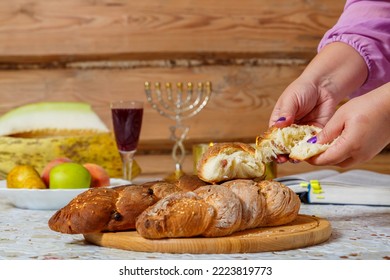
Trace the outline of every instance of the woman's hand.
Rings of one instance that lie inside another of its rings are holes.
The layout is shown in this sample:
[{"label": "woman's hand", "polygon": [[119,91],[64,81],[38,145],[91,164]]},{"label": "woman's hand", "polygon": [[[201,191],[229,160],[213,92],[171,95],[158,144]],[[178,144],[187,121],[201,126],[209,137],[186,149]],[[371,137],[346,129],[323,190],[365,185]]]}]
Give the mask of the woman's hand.
[{"label": "woman's hand", "polygon": [[278,100],[271,115],[269,126],[274,125],[277,127],[284,127],[293,123],[300,124],[309,124],[322,127],[327,123],[334,113],[339,100],[334,98],[335,94],[324,88],[317,86],[309,81],[305,81],[304,78],[300,77],[286,88]]},{"label": "woman's hand", "polygon": [[[287,87],[278,100],[271,115],[269,126],[273,125],[281,128],[289,125],[293,123],[300,124],[311,124],[322,128],[334,114],[338,101],[332,98],[332,94],[325,89],[322,89],[309,82],[305,82],[301,77]],[[287,155],[280,155],[274,160],[278,163],[283,163],[290,160]],[[291,160],[291,162],[297,162]]]},{"label": "woman's hand", "polygon": [[[276,103],[270,118],[269,126],[284,127],[294,123],[315,125],[319,127],[324,127],[332,117],[338,104],[350,94],[364,83],[367,77],[367,68],[365,62],[358,52],[347,44],[337,42],[328,45],[315,57],[300,76],[286,88]],[[282,163],[290,159],[286,156],[279,156],[275,162]],[[334,140],[326,136],[325,140]],[[321,159],[318,159],[317,165],[321,163]],[[337,137],[335,132],[332,136]]]},{"label": "woman's hand", "polygon": [[362,96],[352,99],[339,108],[323,129],[317,136],[317,143],[328,143],[335,139],[335,143],[323,153],[313,158],[308,160],[309,163],[317,165],[337,165],[341,167],[347,167],[362,162],[370,160],[381,151],[384,147],[390,143],[390,82]]},{"label": "woman's hand", "polygon": [[[293,83],[288,86],[279,98],[275,105],[269,121],[269,125],[275,125],[279,127],[287,126],[293,123],[311,124],[323,127],[335,111],[337,104],[362,85],[366,79],[368,74],[367,67],[364,60],[357,51],[347,44],[336,42],[324,47],[320,53],[313,59],[300,76]],[[282,117],[284,121],[277,121],[281,119]]]}]

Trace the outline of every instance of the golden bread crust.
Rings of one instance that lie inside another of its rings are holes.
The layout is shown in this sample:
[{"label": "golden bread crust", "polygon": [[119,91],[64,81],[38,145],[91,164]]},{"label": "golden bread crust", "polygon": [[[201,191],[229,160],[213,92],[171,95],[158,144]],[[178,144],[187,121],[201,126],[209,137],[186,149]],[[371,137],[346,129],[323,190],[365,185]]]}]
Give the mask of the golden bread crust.
[{"label": "golden bread crust", "polygon": [[186,237],[197,236],[203,233],[210,223],[214,215],[214,209],[197,195],[192,192],[180,192],[169,195],[147,209],[137,218],[136,227],[138,233],[145,238],[153,239],[157,239],[173,237]]},{"label": "golden bread crust", "polygon": [[215,211],[215,216],[211,222],[210,226],[202,233],[203,236],[210,237],[226,236],[236,231],[240,228],[242,216],[242,206],[240,201],[238,197],[231,191],[227,187],[220,185],[207,185],[209,186],[204,186],[197,189],[194,192],[202,198],[202,199],[213,207]]},{"label": "golden bread crust", "polygon": [[298,195],[289,188],[282,184],[276,181],[270,180],[266,180],[258,183],[258,186],[265,197],[266,203],[266,207],[265,224],[262,226],[276,226],[289,223],[293,221],[297,217],[300,207],[301,203]]},{"label": "golden bread crust", "polygon": [[133,185],[121,189],[116,200],[114,213],[110,216],[112,217],[106,226],[102,231],[122,231],[128,229],[135,229],[135,224],[136,218],[148,207],[156,203],[158,199],[154,194],[154,192],[147,186],[141,186]]},{"label": "golden bread crust", "polygon": [[104,188],[98,188],[94,189],[90,189],[82,193],[72,200],[63,208],[57,211],[50,219],[48,223],[50,229],[59,232],[71,234],[99,232],[106,227],[112,215],[115,211],[115,204],[119,194],[118,192],[112,189]]},{"label": "golden bread crust", "polygon": [[[58,232],[73,234],[82,234],[107,231],[120,231],[134,229],[136,217],[148,207],[156,203],[158,198],[150,186],[127,185],[111,188],[96,188],[90,189],[80,194],[72,200],[64,207],[60,209],[49,219],[48,224],[51,229]],[[171,193],[169,190],[165,193]],[[171,186],[166,187],[171,189]]]},{"label": "golden bread crust", "polygon": [[247,179],[237,179],[225,182],[221,185],[225,186],[237,195],[240,201],[242,206],[242,219],[239,231],[247,229],[255,228],[265,223],[266,215],[266,204],[265,197],[259,188],[257,182]]},{"label": "golden bread crust", "polygon": [[[160,238],[202,236],[209,237],[227,236],[237,231],[264,226],[275,226],[289,223],[297,217],[300,206],[300,201],[297,195],[290,189],[282,184],[275,181],[257,181],[249,179],[238,179],[227,181],[220,185],[204,185],[203,181],[191,177],[187,177],[175,183],[169,183],[162,181],[151,182],[140,185],[131,185],[108,188],[94,188],[80,194],[67,205],[55,213],[48,222],[50,228],[55,231],[71,234],[84,234],[98,232],[131,230],[136,228],[140,235],[146,238]],[[194,191],[185,191],[189,189],[194,189]]]},{"label": "golden bread crust", "polygon": [[175,183],[175,184],[180,190],[185,191],[192,191],[200,187],[208,184],[200,179],[197,175],[182,175]]},{"label": "golden bread crust", "polygon": [[156,196],[157,200],[159,200],[165,197],[170,194],[181,191],[180,187],[179,189],[175,184],[169,182],[163,181],[156,181],[152,182],[147,182],[141,185],[150,188],[155,196]]}]

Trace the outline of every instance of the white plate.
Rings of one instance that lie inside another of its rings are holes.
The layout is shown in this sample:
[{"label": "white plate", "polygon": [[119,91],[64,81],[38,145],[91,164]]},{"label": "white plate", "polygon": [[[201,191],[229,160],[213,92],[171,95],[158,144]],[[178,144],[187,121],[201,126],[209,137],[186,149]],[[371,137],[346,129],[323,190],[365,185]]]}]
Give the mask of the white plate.
[{"label": "white plate", "polygon": [[[6,184],[6,180],[0,180],[0,196],[7,198],[15,207],[24,209],[41,210],[57,210],[63,207],[69,203],[75,196],[89,189],[11,189],[7,188]],[[110,182],[111,186],[115,186],[128,183],[128,181],[120,179],[111,179]]]}]

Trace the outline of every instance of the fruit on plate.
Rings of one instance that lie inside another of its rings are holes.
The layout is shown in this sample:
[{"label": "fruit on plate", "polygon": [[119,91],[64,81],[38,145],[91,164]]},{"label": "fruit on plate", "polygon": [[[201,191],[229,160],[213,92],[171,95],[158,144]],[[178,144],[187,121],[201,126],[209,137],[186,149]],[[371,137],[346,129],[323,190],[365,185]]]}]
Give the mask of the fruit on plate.
[{"label": "fruit on plate", "polygon": [[93,163],[87,163],[82,165],[90,172],[91,176],[91,182],[90,186],[91,188],[95,188],[109,186],[110,184],[110,177],[106,170],[101,166],[97,164]]},{"label": "fruit on plate", "polygon": [[[102,166],[109,173],[112,178],[122,177],[122,165],[119,153],[118,153],[115,142],[111,134],[90,134],[86,133],[86,135],[70,136],[51,136],[44,138],[28,138],[6,137],[0,137],[0,177],[4,177],[16,164],[20,164],[31,165],[38,170],[41,175],[45,166],[52,160],[59,157],[65,157],[69,158],[73,161],[81,164],[89,162],[93,162]],[[140,174],[141,170],[136,161],[133,165],[133,178]]]},{"label": "fruit on plate", "polygon": [[[13,109],[0,117],[0,177],[5,178],[12,168],[17,165],[32,165],[41,175],[44,168],[51,160],[62,157],[66,157],[80,164],[92,162],[102,166],[109,174],[111,178],[122,177],[122,164],[113,135],[87,103],[75,102],[44,102],[42,103],[34,103]],[[137,176],[141,171],[138,164],[134,161],[133,168],[133,177]]]},{"label": "fruit on plate", "polygon": [[33,167],[28,165],[17,165],[8,173],[7,178],[7,188],[14,188],[21,189],[19,188],[36,189],[45,189],[47,188],[40,175],[37,170]]},{"label": "fruit on plate", "polygon": [[72,189],[85,188],[89,188],[91,183],[91,176],[88,170],[82,165],[77,163],[71,162],[66,162],[57,165],[51,169],[50,174],[50,182],[49,189]]},{"label": "fruit on plate", "polygon": [[41,177],[48,188],[50,184],[50,172],[52,169],[54,167],[62,163],[68,162],[72,162],[69,158],[63,157],[59,157],[61,158],[57,158],[49,162],[44,168],[41,174]]}]

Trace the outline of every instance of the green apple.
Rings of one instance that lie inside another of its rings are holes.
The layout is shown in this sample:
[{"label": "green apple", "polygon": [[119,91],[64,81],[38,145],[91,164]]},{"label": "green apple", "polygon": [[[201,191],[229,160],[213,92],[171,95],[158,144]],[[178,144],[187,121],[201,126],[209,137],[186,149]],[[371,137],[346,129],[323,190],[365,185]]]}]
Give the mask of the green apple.
[{"label": "green apple", "polygon": [[50,182],[49,189],[70,189],[85,188],[89,188],[91,183],[91,176],[89,172],[85,167],[80,164],[71,162],[65,162],[67,163],[62,163],[52,168],[50,172]]}]

